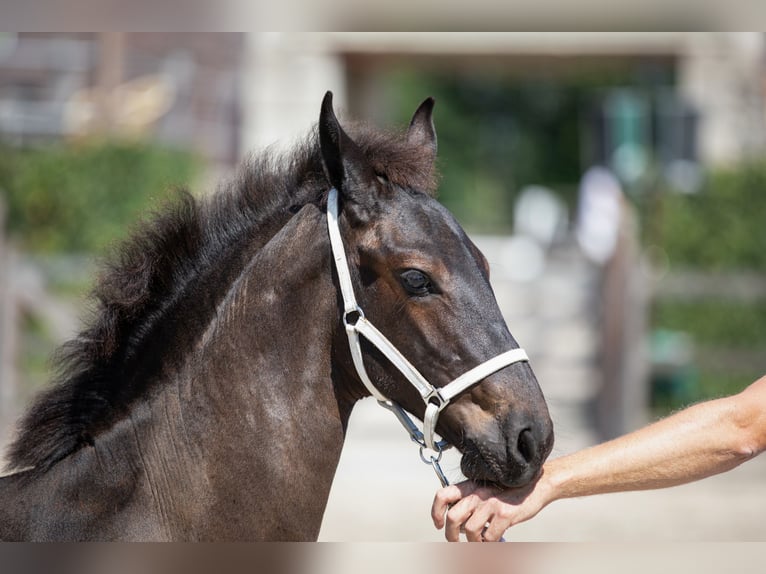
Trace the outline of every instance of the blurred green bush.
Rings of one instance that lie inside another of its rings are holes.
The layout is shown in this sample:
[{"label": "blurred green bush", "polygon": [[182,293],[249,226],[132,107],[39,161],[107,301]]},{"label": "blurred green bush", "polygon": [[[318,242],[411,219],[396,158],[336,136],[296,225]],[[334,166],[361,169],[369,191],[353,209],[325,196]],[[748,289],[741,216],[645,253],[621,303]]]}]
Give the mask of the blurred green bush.
[{"label": "blurred green bush", "polygon": [[697,343],[701,345],[736,347],[745,349],[760,348],[766,349],[766,297],[764,300],[750,303],[727,300],[671,301],[657,301],[654,310],[654,323],[661,328],[687,332],[692,335]]},{"label": "blurred green bush", "polygon": [[[103,253],[108,245],[127,236],[130,226],[150,209],[160,204],[172,188],[187,185],[195,179],[202,164],[193,153],[139,141],[89,141],[73,143],[62,142],[42,147],[22,148],[0,145],[0,201],[5,204],[5,227],[24,251],[26,260],[33,261],[62,308],[80,309],[92,279],[91,274],[83,271],[92,253]],[[24,403],[49,379],[51,366],[48,358],[59,343],[51,327],[51,318],[34,309],[24,309],[19,326],[20,336],[18,361],[19,399]]]},{"label": "blurred green bush", "polygon": [[[686,195],[664,191],[655,204],[658,208],[644,211],[644,231],[649,233],[646,241],[660,246],[667,256],[670,269],[689,269],[722,273],[736,273],[740,271],[766,273],[766,159],[711,171],[703,188],[698,194]],[[689,332],[695,343],[695,367],[700,376],[692,401],[698,401],[738,392],[766,372],[766,320],[766,292],[762,297],[748,302],[722,297],[682,300],[672,299],[655,301],[652,310],[652,328]],[[654,406],[663,411],[678,409],[688,401],[671,397]]]},{"label": "blurred green bush", "polygon": [[748,269],[766,272],[766,159],[725,169],[714,170],[709,174],[705,188],[701,192],[691,195],[663,193],[660,213],[650,212],[647,217],[659,217],[659,241],[666,253],[672,266],[684,266],[709,270]]},{"label": "blurred green bush", "polygon": [[590,107],[594,93],[606,86],[625,84],[631,75],[613,70],[580,70],[577,74],[551,75],[540,70],[526,77],[489,67],[463,71],[459,73],[440,71],[425,73],[420,69],[403,66],[390,71],[381,84],[391,114],[382,123],[410,116],[413,104],[428,94],[436,98],[435,119],[439,145],[438,165],[443,177],[439,189],[439,198],[468,230],[489,233],[509,233],[512,229],[514,203],[520,191],[527,185],[540,185],[552,188],[572,209],[576,205],[579,179],[581,178],[585,139],[582,135],[584,110]]},{"label": "blurred green bush", "polygon": [[45,147],[22,149],[0,145],[0,194],[6,202],[7,226],[11,234],[17,237],[26,250],[39,253],[83,252],[101,251],[112,241],[126,234],[126,228],[148,207],[168,192],[169,188],[187,185],[197,175],[199,162],[193,153],[183,150],[171,149],[147,142],[127,141],[103,141],[80,143],[59,143]]}]

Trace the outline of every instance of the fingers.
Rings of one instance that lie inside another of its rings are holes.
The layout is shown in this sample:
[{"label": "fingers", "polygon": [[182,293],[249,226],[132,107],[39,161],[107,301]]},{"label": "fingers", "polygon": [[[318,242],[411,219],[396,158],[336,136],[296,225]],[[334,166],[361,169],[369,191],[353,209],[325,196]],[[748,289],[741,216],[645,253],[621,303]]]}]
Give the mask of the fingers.
[{"label": "fingers", "polygon": [[466,521],[470,518],[478,504],[477,498],[472,496],[463,499],[458,502],[448,510],[445,531],[445,537],[449,542],[458,542],[461,528]]},{"label": "fingers", "polygon": [[489,524],[483,532],[483,540],[489,542],[494,542],[499,541],[507,529],[511,526],[510,521],[507,517],[501,515],[495,514],[489,522]]},{"label": "fingers", "polygon": [[497,499],[491,499],[479,503],[474,510],[472,514],[464,524],[464,529],[467,541],[484,542],[495,542],[500,540],[507,529],[513,525],[513,513],[509,511],[507,506]]},{"label": "fingers", "polygon": [[438,530],[445,526],[444,516],[450,507],[461,499],[475,491],[476,485],[469,481],[465,481],[456,485],[451,485],[437,491],[432,505],[431,514],[434,525]]},{"label": "fingers", "polygon": [[488,504],[477,504],[472,513],[464,523],[464,527],[466,538],[469,542],[483,542],[486,538],[484,535],[487,523],[492,518],[492,507]]},{"label": "fingers", "polygon": [[539,508],[523,510],[518,506],[528,497],[528,491],[506,491],[502,497],[496,488],[479,487],[476,483],[467,481],[441,489],[436,493],[432,507],[432,519],[436,528],[445,528],[445,538],[449,541],[458,541],[462,530],[468,541],[495,541],[500,540],[505,531],[514,524],[525,520],[534,515]]},{"label": "fingers", "polygon": [[450,505],[454,503],[461,498],[460,491],[456,485],[451,485],[437,491],[432,504],[431,515],[433,523],[437,529],[441,529],[444,525],[444,515]]},{"label": "fingers", "polygon": [[454,505],[447,513],[447,518],[445,530],[445,536],[448,541],[459,541],[460,531],[464,532],[467,541],[474,542],[495,541],[499,540],[509,525],[509,521],[505,516],[499,515],[497,504],[485,501],[477,495],[470,495]]}]

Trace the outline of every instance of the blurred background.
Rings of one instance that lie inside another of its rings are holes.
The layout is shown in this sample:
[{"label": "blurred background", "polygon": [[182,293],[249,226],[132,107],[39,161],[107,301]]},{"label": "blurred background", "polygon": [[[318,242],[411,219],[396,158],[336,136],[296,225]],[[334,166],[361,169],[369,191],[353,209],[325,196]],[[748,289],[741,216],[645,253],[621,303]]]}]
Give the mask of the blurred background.
[{"label": "blurred background", "polygon": [[[382,126],[405,126],[420,100],[435,96],[442,202],[450,208],[490,260],[495,291],[512,333],[527,351],[550,406],[558,437],[553,457],[623,433],[692,402],[737,392],[766,372],[766,35],[761,33],[245,33],[97,33],[61,34],[1,33],[0,48],[0,443],[6,444],[20,411],[49,379],[51,352],[80,329],[100,257],[179,185],[205,195],[249,153],[272,144],[287,145],[314,125],[324,91],[332,89],[342,117],[370,120]],[[617,495],[557,503],[533,521],[515,528],[508,538],[520,540],[765,540],[763,480],[766,462],[758,459],[727,475],[663,492]],[[368,400],[356,408],[320,536],[325,540],[439,540],[427,514],[437,482],[391,416]],[[444,464],[451,479],[461,478],[454,454]]]}]

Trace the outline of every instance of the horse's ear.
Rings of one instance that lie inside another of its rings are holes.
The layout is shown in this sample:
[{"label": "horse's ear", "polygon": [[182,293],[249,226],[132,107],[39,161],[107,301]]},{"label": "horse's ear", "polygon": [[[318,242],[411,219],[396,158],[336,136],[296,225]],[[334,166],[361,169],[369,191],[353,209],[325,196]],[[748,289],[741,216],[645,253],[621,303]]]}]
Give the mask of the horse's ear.
[{"label": "horse's ear", "polygon": [[328,91],[325,95],[322,103],[319,122],[319,139],[325,174],[331,185],[337,189],[343,201],[345,211],[352,211],[358,221],[366,220],[370,209],[375,203],[376,176],[373,169],[362,151],[340,126],[332,105],[332,92]]},{"label": "horse's ear", "polygon": [[432,115],[435,102],[433,98],[430,97],[423,101],[415,112],[410,123],[406,138],[412,143],[419,145],[425,149],[427,153],[431,153],[431,159],[434,160],[436,156],[437,146],[437,138],[435,128],[433,122]]}]

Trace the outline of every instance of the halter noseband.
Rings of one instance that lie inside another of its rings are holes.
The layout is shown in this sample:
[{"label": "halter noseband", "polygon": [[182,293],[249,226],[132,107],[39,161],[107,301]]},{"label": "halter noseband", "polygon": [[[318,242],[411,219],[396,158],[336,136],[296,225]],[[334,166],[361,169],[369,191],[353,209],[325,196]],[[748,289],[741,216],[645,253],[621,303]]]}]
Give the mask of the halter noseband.
[{"label": "halter noseband", "polygon": [[[338,223],[338,191],[333,187],[329,192],[327,212],[329,236],[344,305],[343,320],[348,339],[353,362],[359,377],[367,389],[380,405],[393,412],[410,435],[411,439],[423,447],[440,452],[450,446],[445,440],[434,442],[435,429],[439,415],[454,397],[500,369],[515,363],[528,360],[526,352],[522,348],[511,349],[492,358],[468,371],[443,387],[437,388],[430,384],[423,376],[402,354],[365,316],[355,297],[351,277]],[[421,396],[426,407],[422,433],[403,408],[383,395],[373,384],[365,370],[360,340],[360,334],[383,354],[405,377]],[[430,463],[434,464],[437,460],[432,457]],[[440,475],[443,484],[447,479]]]}]

